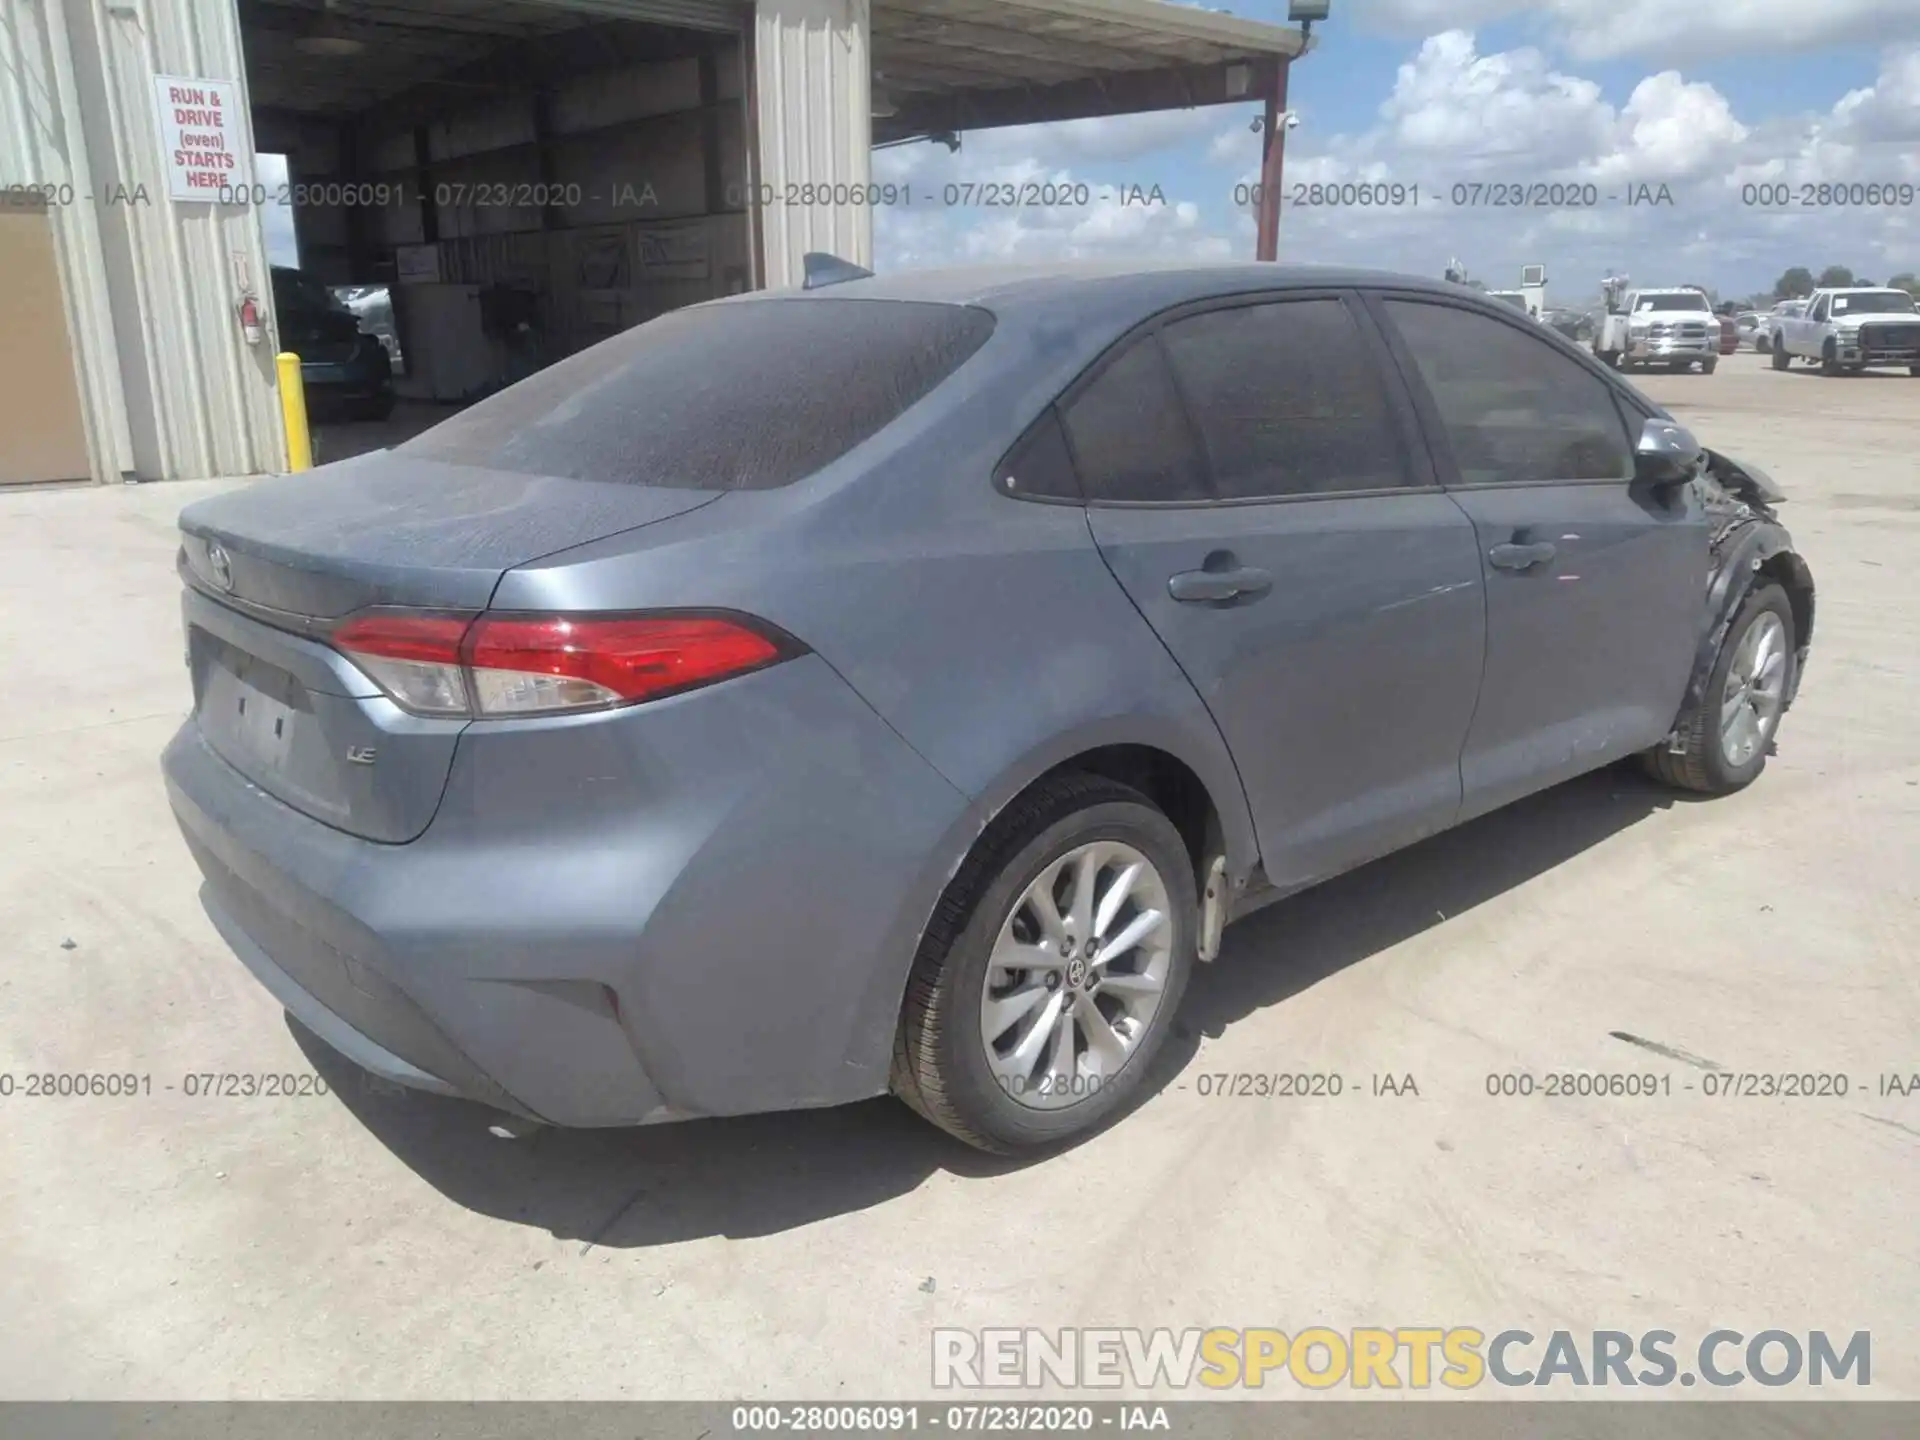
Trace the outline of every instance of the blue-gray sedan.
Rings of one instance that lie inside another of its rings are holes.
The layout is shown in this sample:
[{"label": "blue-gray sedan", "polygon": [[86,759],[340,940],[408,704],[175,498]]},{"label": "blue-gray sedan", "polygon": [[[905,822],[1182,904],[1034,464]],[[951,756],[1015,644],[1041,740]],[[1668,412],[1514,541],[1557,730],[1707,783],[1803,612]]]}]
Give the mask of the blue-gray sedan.
[{"label": "blue-gray sedan", "polygon": [[1136,1099],[1195,962],[1215,956],[1224,924],[1256,907],[1577,774],[1635,754],[1672,785],[1723,793],[1760,773],[1805,665],[1815,594],[1762,472],[1702,447],[1658,406],[1554,332],[1463,288],[1388,274],[1250,264],[910,273],[723,300],[668,314],[563,361],[393,449],[222,494],[183,512],[180,563],[195,709],[165,753],[166,782],[215,926],[256,977],[307,1027],[378,1076],[556,1124],[596,1127],[840,1103],[890,1091],[966,1142],[1014,1152],[1082,1135]]}]

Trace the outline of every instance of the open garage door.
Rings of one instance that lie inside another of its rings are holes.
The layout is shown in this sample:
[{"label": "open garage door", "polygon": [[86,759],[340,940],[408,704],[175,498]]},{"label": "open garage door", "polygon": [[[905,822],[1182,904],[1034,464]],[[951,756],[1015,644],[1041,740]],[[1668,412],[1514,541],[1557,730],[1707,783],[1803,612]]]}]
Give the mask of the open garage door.
[{"label": "open garage door", "polygon": [[282,265],[274,275],[276,342],[301,354],[320,462],[388,444],[579,349],[680,306],[752,288],[746,7],[713,0],[239,0],[257,150],[286,160],[285,205],[266,217],[270,243],[279,220],[297,241],[297,271]]}]

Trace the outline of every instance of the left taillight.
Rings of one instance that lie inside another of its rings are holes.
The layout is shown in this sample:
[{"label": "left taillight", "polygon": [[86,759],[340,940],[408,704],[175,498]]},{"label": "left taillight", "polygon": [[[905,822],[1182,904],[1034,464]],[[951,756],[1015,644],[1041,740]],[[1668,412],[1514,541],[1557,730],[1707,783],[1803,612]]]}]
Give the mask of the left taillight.
[{"label": "left taillight", "polygon": [[415,714],[434,716],[468,716],[473,713],[470,692],[460,658],[461,645],[475,618],[470,615],[451,615],[372,610],[348,618],[332,632],[331,644],[353,661],[401,707]]},{"label": "left taillight", "polygon": [[788,637],[746,617],[700,613],[636,615],[537,615],[487,612],[476,616],[379,609],[349,617],[331,633],[332,645],[351,659],[403,709],[425,716],[506,718],[625,706],[688,690],[772,665],[802,649]]}]

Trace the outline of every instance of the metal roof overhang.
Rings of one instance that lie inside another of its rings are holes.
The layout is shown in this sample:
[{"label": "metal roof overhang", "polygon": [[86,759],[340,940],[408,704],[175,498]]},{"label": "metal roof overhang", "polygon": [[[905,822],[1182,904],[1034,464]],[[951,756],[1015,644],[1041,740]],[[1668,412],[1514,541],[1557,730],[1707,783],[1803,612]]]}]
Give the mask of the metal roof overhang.
[{"label": "metal roof overhang", "polygon": [[1159,0],[870,0],[873,89],[895,112],[873,118],[874,143],[939,133],[1261,100],[1277,89],[1280,68],[1308,44],[1300,31]]},{"label": "metal roof overhang", "polygon": [[[1276,86],[1278,68],[1306,46],[1300,31],[1161,0],[869,0],[873,86],[896,113],[873,118],[873,139],[879,143],[915,135],[1261,100]],[[604,27],[609,18],[733,29],[752,9],[745,0],[295,0],[238,0],[254,104],[263,109],[342,114],[362,109],[422,84],[432,85],[510,50],[566,49],[562,32]],[[364,47],[347,58],[302,54],[298,41],[324,17]]]}]

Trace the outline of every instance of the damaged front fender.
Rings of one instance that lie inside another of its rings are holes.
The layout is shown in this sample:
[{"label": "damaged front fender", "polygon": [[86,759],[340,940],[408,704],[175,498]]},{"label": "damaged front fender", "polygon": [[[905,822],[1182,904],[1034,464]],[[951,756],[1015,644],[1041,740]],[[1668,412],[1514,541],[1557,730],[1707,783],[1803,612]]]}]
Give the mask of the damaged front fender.
[{"label": "damaged front fender", "polygon": [[1796,662],[1784,702],[1792,705],[1807,663],[1813,631],[1815,584],[1809,567],[1793,547],[1793,540],[1772,509],[1786,498],[1762,471],[1710,450],[1701,473],[1694,482],[1713,527],[1710,548],[1712,563],[1694,664],[1680,713],[1687,714],[1703,697],[1728,630],[1753,588],[1767,580],[1777,581],[1788,594],[1795,618]]}]

